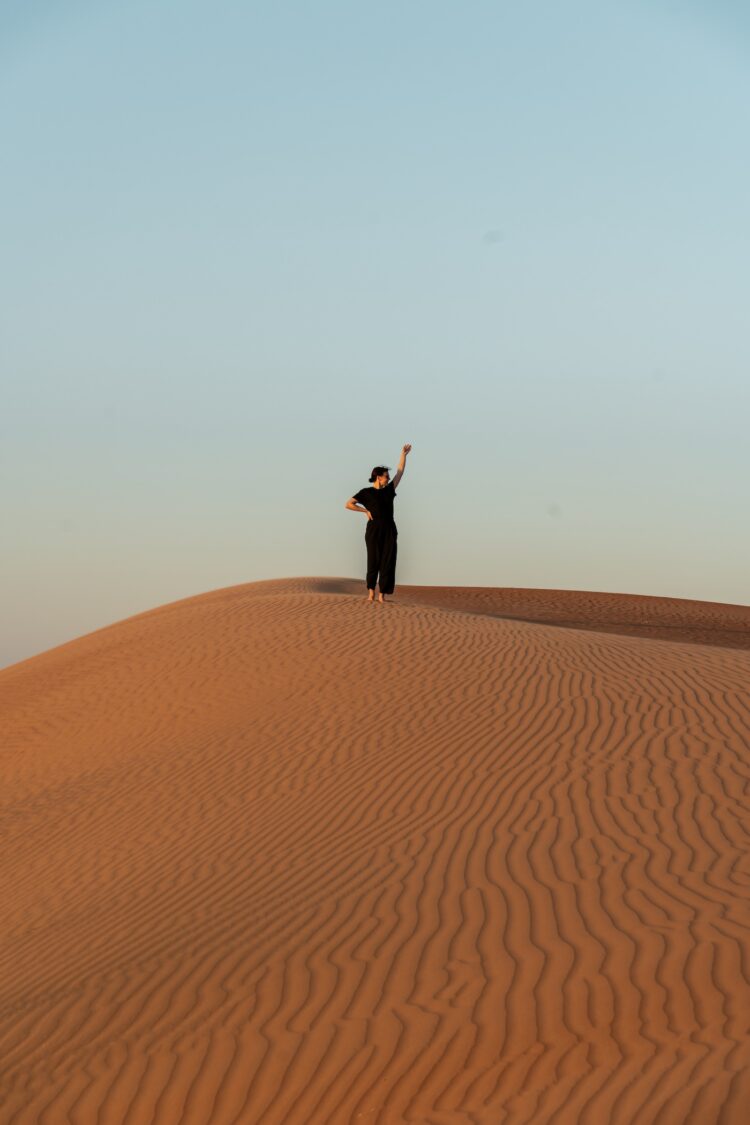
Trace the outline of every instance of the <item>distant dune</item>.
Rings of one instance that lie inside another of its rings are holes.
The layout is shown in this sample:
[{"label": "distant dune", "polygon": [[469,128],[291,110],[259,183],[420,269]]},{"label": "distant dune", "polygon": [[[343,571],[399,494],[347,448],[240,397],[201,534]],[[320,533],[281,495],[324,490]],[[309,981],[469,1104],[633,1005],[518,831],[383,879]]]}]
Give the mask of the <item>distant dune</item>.
[{"label": "distant dune", "polygon": [[750,608],[615,594],[513,589],[400,587],[390,605],[366,604],[361,581],[301,578],[254,583],[190,598],[126,620],[0,671],[1,780],[0,1121],[4,1125],[317,1125],[321,1123],[744,1125],[750,1117]]}]

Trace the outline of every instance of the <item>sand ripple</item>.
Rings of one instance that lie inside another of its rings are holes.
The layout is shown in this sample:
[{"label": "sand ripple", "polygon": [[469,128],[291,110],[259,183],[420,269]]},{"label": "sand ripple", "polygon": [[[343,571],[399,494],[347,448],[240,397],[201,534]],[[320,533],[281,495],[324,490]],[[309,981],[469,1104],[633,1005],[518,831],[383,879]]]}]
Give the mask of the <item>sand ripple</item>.
[{"label": "sand ripple", "polygon": [[0,672],[1,769],[0,1119],[4,1125],[207,1125],[422,1122],[742,1125],[750,1099],[750,787],[750,608],[578,592],[401,587],[390,606],[365,605],[360,582],[302,577],[229,588],[139,615]]}]

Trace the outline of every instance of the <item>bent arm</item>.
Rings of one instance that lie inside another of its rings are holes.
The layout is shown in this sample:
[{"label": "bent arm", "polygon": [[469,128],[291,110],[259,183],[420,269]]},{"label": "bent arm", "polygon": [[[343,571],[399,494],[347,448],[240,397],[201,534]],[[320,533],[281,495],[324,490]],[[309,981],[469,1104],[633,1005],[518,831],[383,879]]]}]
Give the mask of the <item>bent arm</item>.
[{"label": "bent arm", "polygon": [[363,506],[359,505],[356,500],[352,497],[346,502],[345,507],[349,510],[362,513],[369,514],[367,509]]}]

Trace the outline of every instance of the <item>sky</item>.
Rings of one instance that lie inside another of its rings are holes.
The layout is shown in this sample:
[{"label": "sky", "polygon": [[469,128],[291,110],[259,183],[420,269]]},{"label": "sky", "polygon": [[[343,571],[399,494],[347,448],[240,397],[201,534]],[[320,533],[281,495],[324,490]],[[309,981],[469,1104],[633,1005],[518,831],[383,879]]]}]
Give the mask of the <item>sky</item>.
[{"label": "sky", "polygon": [[596,590],[750,604],[747,420],[750,406],[747,288],[750,241],[750,16],[736,3],[589,0],[513,2],[259,2],[132,0],[127,4],[70,2],[0,3],[0,129],[4,155],[0,191],[0,453],[3,553],[1,667],[165,602],[244,582],[306,574],[363,578],[365,517],[343,507],[378,462],[395,467],[405,441],[413,446],[395,505],[400,548],[396,583]]}]

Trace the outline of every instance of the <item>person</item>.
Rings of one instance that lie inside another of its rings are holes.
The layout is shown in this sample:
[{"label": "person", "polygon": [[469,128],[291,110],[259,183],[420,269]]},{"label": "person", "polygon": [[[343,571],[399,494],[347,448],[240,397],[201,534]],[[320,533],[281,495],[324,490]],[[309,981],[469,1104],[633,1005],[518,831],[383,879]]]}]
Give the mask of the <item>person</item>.
[{"label": "person", "polygon": [[396,490],[405,471],[406,459],[412,448],[411,444],[405,444],[402,449],[400,460],[395,476],[391,482],[389,467],[380,465],[373,468],[369,479],[373,486],[360,489],[346,502],[345,507],[350,510],[366,514],[367,518],[365,537],[367,556],[366,582],[369,602],[374,602],[376,583],[380,587],[378,601],[384,604],[386,596],[394,593],[397,550],[397,529],[393,516],[393,503],[396,497]]}]

